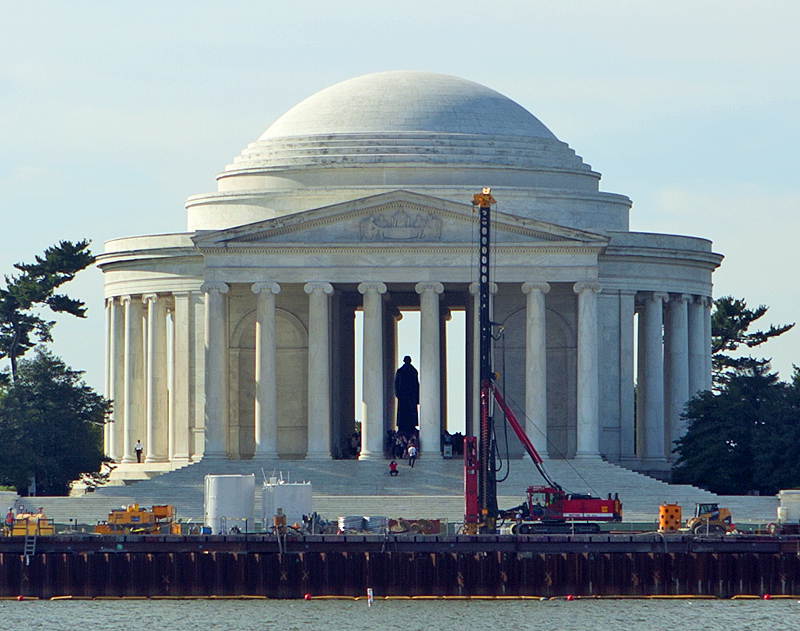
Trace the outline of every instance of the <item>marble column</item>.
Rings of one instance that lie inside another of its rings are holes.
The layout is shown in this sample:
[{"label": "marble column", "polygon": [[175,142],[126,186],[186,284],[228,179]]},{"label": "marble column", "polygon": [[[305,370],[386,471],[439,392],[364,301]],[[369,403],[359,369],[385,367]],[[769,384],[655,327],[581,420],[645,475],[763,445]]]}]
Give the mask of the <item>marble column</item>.
[{"label": "marble column", "polygon": [[189,421],[189,450],[191,463],[202,460],[205,449],[205,400],[206,340],[205,323],[206,303],[205,296],[202,291],[191,291],[189,297],[189,307],[191,327],[189,336],[192,351],[190,357],[191,372],[190,393],[192,406]]},{"label": "marble column", "polygon": [[133,342],[131,329],[132,309],[131,304],[133,298],[129,295],[119,297],[123,313],[123,347],[122,351],[123,357],[122,369],[123,373],[123,407],[117,411],[123,428],[122,435],[122,463],[135,462],[136,458],[133,452],[133,444],[130,439],[132,415],[131,404],[131,381],[133,364],[132,357],[132,346]]},{"label": "marble column", "polygon": [[308,439],[306,460],[331,460],[331,448],[330,443],[331,427],[330,322],[330,296],[334,290],[332,284],[325,282],[308,282],[303,289],[309,296],[308,362]]},{"label": "marble column", "polygon": [[545,296],[550,290],[550,285],[545,282],[527,282],[522,285],[523,293],[527,294],[526,317],[525,389],[526,432],[534,447],[545,458],[548,452],[547,435],[547,365]]},{"label": "marble column", "polygon": [[688,306],[691,296],[686,294],[671,294],[667,309],[664,344],[665,366],[667,370],[665,377],[665,420],[667,427],[667,443],[665,447],[667,457],[671,460],[674,443],[684,433],[684,425],[681,418],[684,406],[689,397],[689,377]]},{"label": "marble column", "polygon": [[441,282],[422,282],[415,285],[415,290],[420,296],[420,407],[419,411],[420,435],[420,448],[422,452],[431,455],[439,453],[441,437],[441,339],[440,335],[441,327],[440,303],[439,296],[445,290]]},{"label": "marble column", "polygon": [[396,426],[396,400],[394,394],[394,375],[397,368],[396,363],[398,345],[397,326],[399,311],[395,306],[391,307],[384,302],[382,313],[383,349],[382,353],[383,361],[382,377],[384,410],[383,414],[384,422],[384,437],[386,431]]},{"label": "marble column", "polygon": [[358,285],[358,290],[363,296],[363,351],[362,370],[363,374],[362,387],[361,449],[360,460],[383,458],[384,416],[383,347],[383,301],[382,296],[388,290],[383,282],[364,282]]},{"label": "marble column", "polygon": [[[111,400],[110,369],[110,365],[112,361],[111,354],[111,316],[114,306],[114,298],[105,298],[105,325],[104,346],[105,350],[104,373],[104,398]],[[110,417],[103,428],[103,447],[105,456],[109,458],[109,447],[112,440],[109,435],[111,428]]]},{"label": "marble column", "polygon": [[636,459],[635,399],[634,382],[634,346],[635,292],[620,289],[619,296],[619,404],[620,428],[620,459],[630,461]]},{"label": "marble column", "polygon": [[171,304],[168,304],[166,310],[166,333],[167,337],[166,360],[166,380],[167,402],[167,450],[166,452],[167,460],[171,462],[175,453],[176,435],[175,374],[175,324],[174,299],[170,295]]},{"label": "marble column", "polygon": [[228,309],[226,295],[229,291],[229,286],[223,282],[205,282],[201,287],[201,291],[206,294],[205,325],[205,412],[204,420],[205,432],[205,442],[204,459],[227,458],[224,439],[228,426],[229,397],[228,338]]},{"label": "marble column", "polygon": [[635,400],[636,446],[636,455],[639,460],[643,459],[646,452],[645,446],[646,430],[645,399],[645,388],[646,376],[645,363],[646,333],[644,307],[641,296],[636,296],[635,311],[637,315],[637,343],[636,347],[637,357],[636,391]]},{"label": "marble column", "polygon": [[257,297],[257,308],[255,338],[255,458],[274,458],[278,457],[277,446],[277,418],[278,414],[277,399],[277,348],[276,325],[276,297],[282,289],[277,282],[259,282],[252,285],[251,290]]},{"label": "marble column", "polygon": [[174,305],[173,318],[173,366],[171,406],[172,410],[172,446],[170,452],[170,460],[182,464],[188,463],[190,456],[190,426],[191,400],[190,389],[192,369],[191,359],[192,337],[192,325],[191,308],[192,292],[185,291],[181,292],[173,292]]},{"label": "marble column", "polygon": [[706,389],[705,371],[706,367],[706,347],[711,345],[706,341],[705,332],[705,327],[703,298],[696,297],[688,303],[688,328],[689,394],[690,398],[699,392]]},{"label": "marble column", "polygon": [[439,333],[440,344],[439,349],[440,367],[439,374],[441,410],[440,415],[441,421],[440,432],[449,431],[448,424],[451,423],[450,411],[448,407],[449,400],[448,383],[448,347],[447,334],[448,324],[452,319],[452,311],[446,307],[441,313]]},{"label": "marble column", "polygon": [[146,395],[146,429],[145,462],[165,462],[167,450],[167,411],[166,314],[165,299],[154,293],[144,295],[142,299],[147,311],[146,375],[145,379]]},{"label": "marble column", "polygon": [[143,342],[143,319],[142,304],[140,300],[134,300],[132,296],[128,295],[120,297],[124,313],[123,355],[123,399],[122,420],[123,428],[122,463],[136,463],[136,456],[134,452],[134,445],[141,436],[144,429],[141,417],[142,405],[142,384],[143,372],[142,368]]},{"label": "marble column", "polygon": [[577,449],[576,458],[590,458],[599,457],[599,392],[598,369],[598,335],[597,294],[602,287],[596,282],[578,282],[572,288],[578,296],[577,385]]},{"label": "marble column", "polygon": [[640,389],[643,400],[643,423],[642,460],[652,462],[656,461],[661,462],[665,461],[664,392],[663,320],[663,305],[670,299],[667,293],[655,292],[646,296],[643,301],[644,308],[642,321],[640,327],[644,326],[643,335],[644,385],[640,384]]},{"label": "marble column", "polygon": [[113,338],[114,342],[113,366],[111,368],[111,375],[113,379],[112,387],[114,392],[113,407],[111,418],[113,419],[112,426],[114,445],[115,461],[120,463],[124,454],[123,447],[124,437],[123,426],[124,386],[125,377],[124,366],[125,332],[125,318],[123,305],[117,297],[112,322],[114,326]]},{"label": "marble column", "polygon": [[[387,306],[384,310],[385,321],[384,328],[384,356],[390,358],[392,362],[406,355],[399,355],[399,345],[398,324],[403,320],[403,313],[395,306]],[[397,401],[394,391],[394,381],[392,378],[386,385],[384,406],[387,411],[387,430],[392,429],[397,430]],[[412,357],[412,360],[417,362],[417,367],[419,364],[419,357]],[[397,370],[398,366],[392,366],[392,369]],[[387,388],[391,385],[391,391]]]},{"label": "marble column", "polygon": [[701,300],[703,308],[704,331],[705,345],[705,364],[703,374],[705,385],[704,390],[712,390],[712,333],[711,310],[714,300],[710,297],[704,297],[699,300]]},{"label": "marble column", "polygon": [[106,368],[105,397],[112,402],[113,407],[107,423],[104,427],[105,453],[113,462],[120,461],[119,444],[117,437],[122,434],[118,430],[120,423],[115,422],[115,418],[122,418],[117,408],[122,399],[122,393],[117,391],[118,373],[121,366],[118,355],[121,349],[120,341],[119,310],[115,298],[111,297],[106,300]]}]

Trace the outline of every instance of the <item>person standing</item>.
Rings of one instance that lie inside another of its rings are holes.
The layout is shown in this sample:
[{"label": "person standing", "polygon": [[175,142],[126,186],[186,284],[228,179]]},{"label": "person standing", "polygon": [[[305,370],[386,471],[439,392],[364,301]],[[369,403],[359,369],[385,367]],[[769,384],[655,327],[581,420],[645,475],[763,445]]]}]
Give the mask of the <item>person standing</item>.
[{"label": "person standing", "polygon": [[408,450],[408,454],[409,464],[413,469],[417,454],[417,449],[412,441],[409,445]]},{"label": "person standing", "polygon": [[137,440],[136,445],[135,443],[134,450],[136,455],[137,461],[137,463],[141,463],[141,459],[143,450],[143,446],[140,440]]},{"label": "person standing", "polygon": [[413,434],[418,424],[419,386],[418,373],[411,363],[411,356],[404,356],[403,365],[396,371],[394,385],[395,395],[397,399],[397,422],[398,432],[407,438]]},{"label": "person standing", "polygon": [[392,447],[392,457],[395,459],[403,458],[402,457],[405,450],[405,438],[399,433],[395,433],[394,443]]}]

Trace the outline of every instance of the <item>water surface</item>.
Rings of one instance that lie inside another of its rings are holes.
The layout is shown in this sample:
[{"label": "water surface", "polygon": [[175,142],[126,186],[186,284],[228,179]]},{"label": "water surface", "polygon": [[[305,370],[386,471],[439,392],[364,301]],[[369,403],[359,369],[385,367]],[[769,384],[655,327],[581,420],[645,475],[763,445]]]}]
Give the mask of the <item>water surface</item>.
[{"label": "water surface", "polygon": [[94,631],[150,629],[176,631],[206,629],[311,631],[315,630],[374,629],[382,631],[485,628],[490,629],[532,629],[570,631],[592,631],[596,629],[619,631],[655,631],[659,629],[699,629],[800,631],[800,603],[795,599],[755,600],[626,600],[537,601],[533,600],[473,601],[457,600],[376,600],[371,608],[365,601],[333,600],[289,601],[273,600],[166,600],[24,601],[0,601],[0,620],[16,631],[42,629]]}]

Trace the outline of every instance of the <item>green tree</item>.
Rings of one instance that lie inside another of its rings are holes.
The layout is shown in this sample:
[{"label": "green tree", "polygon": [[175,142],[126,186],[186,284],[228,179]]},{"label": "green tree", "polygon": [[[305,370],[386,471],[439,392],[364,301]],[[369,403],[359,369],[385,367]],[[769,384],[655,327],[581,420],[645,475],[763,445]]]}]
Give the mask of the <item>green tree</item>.
[{"label": "green tree", "polygon": [[85,475],[95,477],[105,459],[102,447],[102,428],[106,421],[112,405],[82,381],[82,371],[72,370],[60,359],[42,347],[37,347],[32,358],[20,360],[15,381],[0,388],[0,483],[16,487],[21,494],[25,492],[31,479],[35,477],[38,494],[65,495],[69,493],[71,482]]},{"label": "green tree", "polygon": [[8,358],[11,366],[11,381],[16,379],[18,359],[37,343],[51,341],[51,330],[55,322],[44,319],[39,313],[43,307],[57,313],[68,313],[77,317],[85,317],[86,309],[83,302],[55,292],[61,285],[72,280],[77,272],[84,269],[94,262],[95,258],[89,251],[89,241],[83,240],[77,243],[62,240],[58,245],[47,248],[42,256],[36,256],[34,264],[18,263],[13,266],[22,273],[11,277],[5,276],[6,288],[0,288],[0,359]]},{"label": "green tree", "polygon": [[751,326],[766,314],[768,307],[762,304],[755,309],[749,309],[744,299],[735,299],[730,296],[724,296],[714,301],[714,308],[711,319],[712,333],[712,368],[714,385],[719,388],[733,376],[739,374],[755,374],[760,369],[768,369],[769,359],[761,359],[750,356],[734,356],[730,353],[735,353],[743,347],[751,349],[759,346],[791,329],[795,324],[781,325],[770,325],[768,330],[750,331]]},{"label": "green tree", "polygon": [[672,469],[672,482],[693,484],[721,494],[744,494],[755,491],[768,495],[800,484],[800,376],[796,373],[792,383],[779,382],[776,374],[770,372],[770,360],[742,354],[741,350],[756,348],[791,329],[794,325],[770,325],[767,331],[750,329],[769,309],[764,305],[750,310],[744,300],[726,296],[715,300],[712,316],[712,361],[714,390],[700,393],[687,404],[683,417],[687,424],[687,431],[676,444],[674,451],[678,457]]},{"label": "green tree", "polygon": [[720,494],[746,494],[753,491],[768,495],[774,494],[782,488],[794,488],[800,483],[800,379],[790,384],[782,382],[764,366],[756,365],[730,377],[717,393],[703,392],[689,402],[684,417],[688,424],[686,434],[677,442],[675,452],[678,456],[672,471],[672,482],[692,484]]}]

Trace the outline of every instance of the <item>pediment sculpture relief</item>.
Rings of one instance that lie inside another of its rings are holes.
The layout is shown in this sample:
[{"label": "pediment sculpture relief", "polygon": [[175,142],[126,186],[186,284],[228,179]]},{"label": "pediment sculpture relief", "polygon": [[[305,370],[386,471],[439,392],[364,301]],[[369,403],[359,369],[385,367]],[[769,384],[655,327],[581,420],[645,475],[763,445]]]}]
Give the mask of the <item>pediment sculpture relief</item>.
[{"label": "pediment sculpture relief", "polygon": [[431,214],[411,212],[401,208],[393,212],[387,212],[372,215],[363,219],[359,223],[360,239],[366,241],[376,241],[385,240],[396,241],[419,240],[441,240],[442,220]]}]

